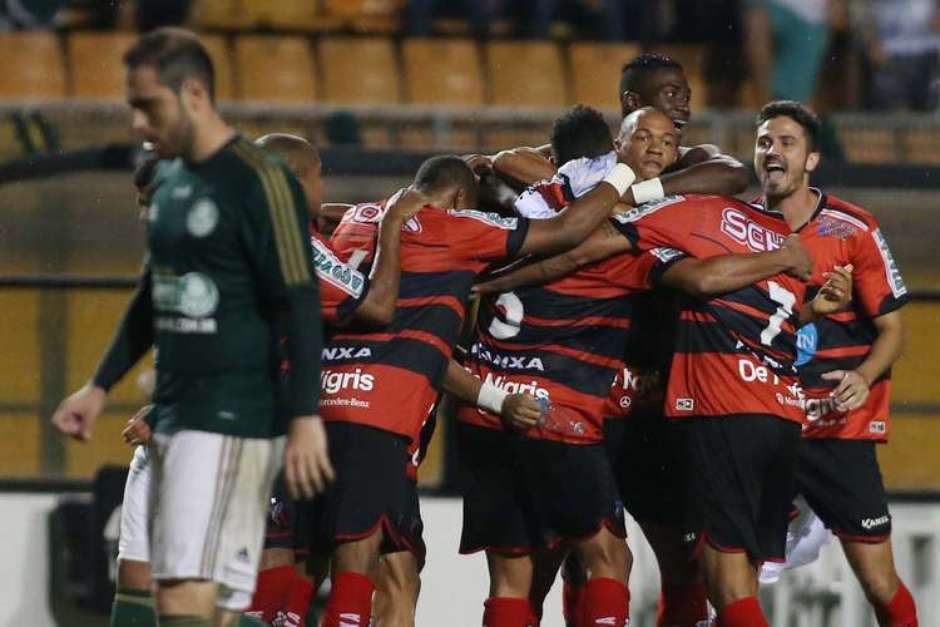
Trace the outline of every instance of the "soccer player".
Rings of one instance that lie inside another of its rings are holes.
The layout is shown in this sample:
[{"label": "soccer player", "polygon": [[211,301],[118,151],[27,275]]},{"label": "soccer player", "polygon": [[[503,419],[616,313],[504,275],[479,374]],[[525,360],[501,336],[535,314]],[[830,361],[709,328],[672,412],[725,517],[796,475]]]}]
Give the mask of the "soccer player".
[{"label": "soccer player", "polygon": [[402,284],[394,321],[385,334],[354,330],[336,335],[324,350],[324,395],[320,410],[326,418],[340,479],[318,502],[318,517],[311,528],[315,544],[332,553],[332,588],[324,624],[333,627],[341,622],[366,625],[370,619],[374,572],[380,551],[392,548],[416,549],[413,521],[409,516],[411,491],[405,472],[409,443],[415,440],[436,398],[461,326],[472,281],[494,261],[527,254],[539,254],[568,249],[581,241],[601,223],[635,178],[630,168],[619,163],[600,185],[553,219],[538,221],[501,217],[476,211],[477,186],[473,171],[457,156],[429,158],[418,171],[413,187],[430,198],[428,206],[406,225],[402,247]]},{"label": "soccer player", "polygon": [[[890,541],[891,520],[875,451],[875,443],[887,441],[889,429],[890,368],[902,353],[904,329],[899,309],[908,301],[907,290],[876,218],[864,209],[810,186],[810,176],[819,163],[819,119],[807,106],[791,101],[767,103],[758,116],[754,161],[763,194],[760,201],[765,210],[780,214],[794,231],[798,231],[820,265],[852,265],[854,289],[852,308],[799,329],[799,373],[807,399],[806,422],[800,447],[796,488],[824,523],[839,537],[847,558],[877,616],[880,626],[900,627],[917,625],[915,602],[896,572]],[[821,284],[822,278],[817,272],[810,283],[815,288]]]},{"label": "soccer player", "polygon": [[[320,330],[317,292],[302,191],[289,172],[227,125],[215,108],[213,64],[205,50],[192,33],[178,29],[158,29],[141,37],[124,55],[133,129],[151,143],[159,157],[173,160],[163,172],[148,213],[148,257],[141,283],[91,381],[61,404],[52,420],[61,431],[81,440],[89,439],[108,392],[152,345],[158,350],[150,511],[150,547],[156,611],[161,625],[229,625],[247,604],[254,588],[271,485],[284,459],[288,486],[294,494],[311,497],[333,477],[324,430],[318,412]],[[279,412],[274,319],[283,321],[292,370]]]},{"label": "soccer player", "polygon": [[[524,438],[503,429],[500,421],[470,407],[460,412],[461,449],[466,471],[462,552],[486,549],[491,575],[491,594],[484,619],[486,625],[521,625],[527,611],[535,551],[564,543],[571,547],[590,575],[575,625],[592,625],[601,620],[614,620],[618,625],[626,619],[628,562],[622,517],[617,505],[616,482],[600,442],[604,405],[627,342],[636,294],[658,283],[704,296],[717,291],[737,289],[781,271],[780,261],[791,251],[778,251],[760,258],[716,257],[707,260],[687,259],[678,251],[660,248],[642,256],[619,255],[542,287],[503,293],[481,317],[467,367],[487,384],[506,389],[532,389],[551,406],[548,420],[556,424],[524,430]],[[554,124],[552,144],[555,162],[565,164],[553,181],[539,184],[518,198],[517,209],[524,215],[550,215],[599,179],[613,160],[612,143],[604,118],[592,109],[577,107]],[[650,107],[633,112],[625,122],[628,132],[620,156],[644,177],[654,177],[677,158],[677,134],[670,118]]]}]

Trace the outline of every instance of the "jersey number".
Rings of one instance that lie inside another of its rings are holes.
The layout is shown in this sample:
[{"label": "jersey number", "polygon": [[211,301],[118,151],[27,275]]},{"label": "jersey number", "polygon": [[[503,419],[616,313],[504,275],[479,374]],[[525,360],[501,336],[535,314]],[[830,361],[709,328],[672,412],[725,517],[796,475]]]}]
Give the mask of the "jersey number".
[{"label": "jersey number", "polygon": [[512,292],[500,294],[494,306],[495,314],[489,326],[489,332],[495,339],[509,339],[519,334],[524,314],[524,307],[522,301]]},{"label": "jersey number", "polygon": [[769,318],[767,326],[763,330],[761,334],[761,341],[763,345],[771,346],[774,339],[780,332],[783,321],[791,316],[793,312],[793,307],[796,301],[796,296],[791,292],[784,288],[774,281],[768,281],[769,295],[772,300],[779,305],[774,314]]}]

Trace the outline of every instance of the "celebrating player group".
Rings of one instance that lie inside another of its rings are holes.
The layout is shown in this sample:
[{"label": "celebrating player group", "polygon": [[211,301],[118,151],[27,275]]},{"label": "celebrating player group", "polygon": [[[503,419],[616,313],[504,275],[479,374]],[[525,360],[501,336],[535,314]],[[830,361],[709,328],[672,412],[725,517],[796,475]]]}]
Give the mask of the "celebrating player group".
[{"label": "celebrating player group", "polygon": [[[754,627],[768,624],[757,598],[758,585],[819,547],[788,544],[788,525],[822,525],[837,537],[882,627],[916,627],[914,599],[896,573],[890,543],[891,522],[874,448],[889,435],[890,369],[901,353],[906,289],[877,220],[865,210],[809,185],[820,160],[818,117],[804,104],[783,100],[764,105],[755,124],[753,162],[761,192],[743,201],[749,170],[714,145],[682,146],[692,96],[681,65],[666,56],[646,53],[626,63],[618,89],[623,118],[615,137],[601,113],[579,104],[557,118],[545,147],[507,149],[494,155],[438,156],[423,162],[410,186],[376,202],[352,206],[325,203],[319,153],[306,139],[278,132],[253,141],[238,134],[215,109],[213,64],[194,34],[163,28],[142,36],[124,56],[133,126],[153,153],[135,177],[148,234],[142,281],[91,380],[60,405],[52,420],[67,435],[88,440],[110,389],[153,347],[156,367],[151,403],[129,421],[124,439],[137,446],[125,491],[112,626],[305,625],[311,598],[326,578],[332,583],[320,624],[326,627],[413,626],[425,552],[416,478],[443,397],[455,408],[464,510],[459,551],[486,553],[490,597],[480,600],[485,627],[534,627],[542,620],[542,602],[559,573],[564,581],[564,621],[574,627],[629,625],[630,557],[624,511],[636,518],[660,562],[661,590],[657,625],[664,627]],[[453,625],[481,624],[478,615],[453,617]]]}]

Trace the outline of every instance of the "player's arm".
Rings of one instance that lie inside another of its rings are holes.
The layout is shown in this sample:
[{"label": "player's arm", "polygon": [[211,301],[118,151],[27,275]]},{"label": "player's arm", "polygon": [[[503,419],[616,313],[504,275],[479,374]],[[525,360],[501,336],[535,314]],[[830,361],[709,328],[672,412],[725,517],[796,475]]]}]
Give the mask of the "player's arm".
[{"label": "player's arm", "polygon": [[489,382],[484,382],[468,372],[454,360],[450,360],[443,384],[444,391],[466,404],[473,405],[502,417],[506,424],[517,429],[526,430],[536,425],[541,415],[541,407],[533,396],[526,394],[511,394]]},{"label": "player's arm", "polygon": [[[690,149],[669,173],[632,185],[630,190],[624,197],[625,202],[634,206],[657,200],[669,195],[698,193],[703,194],[734,195],[742,192],[748,187],[749,175],[747,168],[734,158],[720,153],[709,157],[701,147]],[[685,160],[689,154],[706,158]]]},{"label": "player's arm", "polygon": [[367,292],[364,298],[354,310],[352,316],[357,320],[371,325],[384,326],[390,323],[394,316],[396,299],[398,298],[400,282],[400,236],[403,224],[416,214],[426,203],[426,198],[415,190],[409,190],[395,197],[383,216],[380,224],[377,247]]},{"label": "player's arm", "polygon": [[326,234],[332,233],[340,222],[345,214],[353,205],[342,203],[323,203],[320,208],[319,214],[317,218],[317,227],[320,232]]},{"label": "player's arm", "polygon": [[790,235],[780,248],[769,252],[746,254],[730,254],[701,259],[688,257],[677,261],[666,269],[657,282],[661,285],[673,288],[698,298],[705,298],[741,289],[756,282],[781,274],[801,273],[803,279],[808,279],[812,270],[812,260],[797,235]]},{"label": "player's arm", "polygon": [[309,233],[309,218],[305,208],[305,199],[298,183],[283,168],[266,172],[266,186],[257,179],[249,190],[244,207],[246,217],[242,226],[242,237],[255,273],[254,278],[265,299],[285,325],[287,357],[291,363],[286,394],[287,411],[291,417],[285,454],[285,479],[292,496],[308,498],[321,491],[334,475],[328,456],[325,430],[318,414],[319,404],[320,360],[322,348],[322,328],[317,279],[312,265],[313,257]]},{"label": "player's arm", "polygon": [[[865,360],[853,371],[847,372],[834,392],[839,402],[851,409],[862,405],[867,397],[870,386],[890,368],[894,365],[903,352],[905,334],[902,318],[899,309],[877,317],[872,320],[878,334]],[[862,381],[853,382],[852,372],[856,373]],[[862,391],[860,383],[865,383]]]},{"label": "player's arm", "polygon": [[551,178],[556,173],[556,167],[547,157],[537,149],[522,147],[501,151],[492,158],[492,168],[500,178],[523,188],[542,180]]},{"label": "player's arm", "polygon": [[95,420],[102,410],[109,390],[134,366],[153,344],[154,338],[153,312],[151,296],[151,276],[149,267],[145,267],[141,280],[107,349],[100,361],[91,380],[61,403],[52,418],[53,424],[63,433],[83,441],[91,437]]},{"label": "player's arm", "polygon": [[[520,257],[528,254],[549,255],[572,249],[580,244],[605,221],[635,178],[635,174],[627,165],[618,163],[602,182],[570,204],[567,208],[554,217],[549,219],[530,221],[525,239],[517,253]],[[625,245],[629,248],[630,244],[626,241]]]}]

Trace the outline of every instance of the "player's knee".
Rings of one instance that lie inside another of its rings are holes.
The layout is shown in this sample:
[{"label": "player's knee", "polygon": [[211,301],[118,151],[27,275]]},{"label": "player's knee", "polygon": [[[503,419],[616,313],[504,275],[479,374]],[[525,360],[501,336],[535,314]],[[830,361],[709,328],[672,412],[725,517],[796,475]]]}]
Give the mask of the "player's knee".
[{"label": "player's knee", "polygon": [[366,538],[339,544],[335,549],[333,557],[335,572],[355,572],[373,577],[377,569],[380,551],[382,536],[381,532],[377,532]]},{"label": "player's knee", "polygon": [[152,584],[150,566],[149,562],[122,559],[118,561],[117,580],[117,588],[140,590],[150,590]]},{"label": "player's knee", "polygon": [[632,560],[632,556],[624,540],[612,534],[608,530],[603,530],[595,536],[579,545],[577,553],[592,578],[597,577],[613,578],[625,582]]},{"label": "player's knee", "polygon": [[532,560],[527,556],[515,556],[511,557],[494,555],[488,555],[490,575],[490,597],[517,597],[528,598],[533,580],[533,569]]},{"label": "player's knee", "polygon": [[900,581],[892,565],[888,564],[882,568],[872,569],[865,573],[860,579],[861,585],[866,596],[871,603],[878,605],[886,605],[891,601],[898,589]]}]

